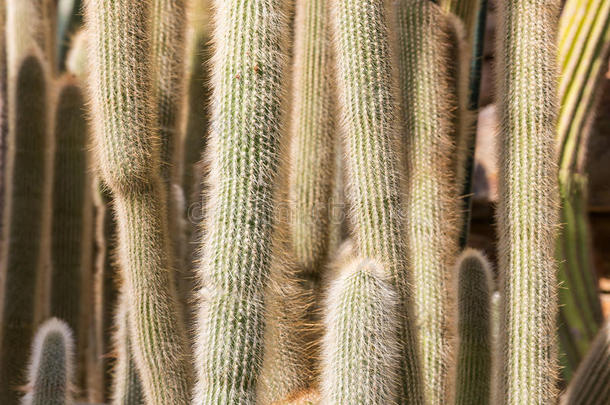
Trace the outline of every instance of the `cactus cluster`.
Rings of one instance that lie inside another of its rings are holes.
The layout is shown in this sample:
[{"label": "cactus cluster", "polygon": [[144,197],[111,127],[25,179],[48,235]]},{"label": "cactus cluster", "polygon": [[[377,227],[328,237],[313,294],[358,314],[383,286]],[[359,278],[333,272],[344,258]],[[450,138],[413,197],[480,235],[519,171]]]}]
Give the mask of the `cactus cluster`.
[{"label": "cactus cluster", "polygon": [[[609,331],[607,322],[560,399],[557,347],[558,265],[554,259],[559,213],[557,138],[567,162],[574,130],[562,111],[580,111],[568,88],[588,94],[584,84],[599,80],[599,62],[609,8],[595,3],[595,30],[576,30],[595,42],[580,60],[565,50],[558,53],[566,77],[558,79],[557,49],[558,5],[556,0],[509,0],[498,4],[496,66],[500,169],[497,226],[499,241],[497,274],[481,251],[466,248],[482,34],[487,1],[445,0],[96,0],[72,1],[18,0],[0,3],[0,230],[0,403],[5,404],[293,404],[503,404],[602,403],[609,393]],[[591,339],[600,317],[593,313],[573,321],[588,328]],[[561,293],[573,306],[584,292],[578,282],[573,293]],[[564,209],[584,222],[584,209],[567,204]],[[559,50],[579,46],[576,39],[560,43]],[[558,95],[574,102],[560,112]],[[570,223],[564,242],[574,240]]]}]

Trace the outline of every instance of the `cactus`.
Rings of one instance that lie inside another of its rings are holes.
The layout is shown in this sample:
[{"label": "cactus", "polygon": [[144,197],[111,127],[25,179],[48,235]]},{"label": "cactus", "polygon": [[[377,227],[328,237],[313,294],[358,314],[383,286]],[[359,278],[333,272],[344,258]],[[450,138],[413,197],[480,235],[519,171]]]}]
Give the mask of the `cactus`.
[{"label": "cactus", "polygon": [[31,360],[28,371],[30,391],[24,397],[22,403],[26,405],[67,405],[72,403],[73,359],[74,343],[71,329],[66,323],[56,318],[51,318],[39,327],[33,342]]},{"label": "cactus", "polygon": [[[6,164],[6,145],[8,133],[8,105],[7,54],[6,49],[7,45],[6,36],[6,1],[0,2],[0,235],[4,235],[4,219],[2,214],[4,210],[5,202],[5,194],[6,182],[4,176]],[[2,300],[0,300],[0,315],[2,312]],[[2,291],[2,282],[0,282],[0,291]]]},{"label": "cactus", "polygon": [[92,206],[88,168],[87,146],[89,130],[84,113],[84,98],[76,81],[71,76],[65,76],[60,80],[54,121],[55,127],[55,142],[54,177],[52,197],[53,214],[51,220],[51,304],[50,309],[51,315],[63,319],[76,334],[78,358],[84,355],[84,344],[87,337],[87,324],[86,319],[89,312],[86,303],[89,295],[87,290],[91,277],[90,270],[92,241]]},{"label": "cactus", "polygon": [[212,130],[209,142],[210,182],[209,198],[206,208],[205,235],[202,245],[203,256],[198,272],[201,285],[196,346],[196,362],[199,374],[195,392],[195,403],[254,403],[262,356],[264,327],[264,294],[270,273],[277,174],[281,137],[281,100],[286,52],[282,37],[288,27],[286,18],[287,2],[282,0],[224,1],[217,0],[215,19],[217,23],[213,37],[216,45],[213,68]]},{"label": "cactus", "polygon": [[387,273],[376,261],[356,259],[346,265],[328,287],[324,320],[326,331],[322,345],[322,397],[325,404],[388,404],[396,402],[400,380],[400,347],[398,339],[398,333],[401,322],[399,312],[400,308],[399,297],[391,282],[386,281]]},{"label": "cactus", "polygon": [[287,257],[274,260],[278,264],[273,266],[271,286],[266,296],[269,302],[264,360],[258,400],[264,403],[272,403],[296,391],[304,390],[313,383],[314,376],[311,370],[317,356],[315,345],[317,331],[310,325],[315,325],[313,310],[318,279],[328,251],[329,221],[329,199],[333,190],[334,139],[330,114],[331,85],[330,68],[330,43],[325,2],[317,0],[311,1],[304,0],[296,3],[293,73],[287,201],[289,213],[288,230],[282,227],[280,241],[289,240],[281,250]]},{"label": "cactus", "polygon": [[347,176],[348,180],[348,200],[351,207],[355,249],[359,255],[378,260],[391,277],[395,287],[399,291],[403,317],[400,333],[401,352],[401,392],[399,396],[401,403],[421,403],[423,399],[417,344],[413,319],[413,299],[409,291],[410,276],[407,272],[405,239],[403,234],[401,213],[402,209],[398,140],[400,129],[396,108],[397,97],[393,92],[394,85],[392,76],[390,46],[388,28],[385,24],[389,15],[384,2],[368,0],[342,0],[333,2],[331,19],[336,37],[337,74]]},{"label": "cactus", "polygon": [[449,371],[453,348],[451,343],[455,334],[450,312],[454,298],[450,290],[452,269],[458,247],[457,216],[460,206],[456,184],[451,173],[455,173],[454,142],[459,133],[458,100],[458,77],[460,73],[458,50],[459,37],[454,20],[434,3],[420,0],[400,0],[396,7],[398,54],[406,137],[405,142],[407,173],[405,206],[406,242],[406,256],[414,275],[415,316],[422,359],[422,371],[427,403],[442,404],[449,392]]},{"label": "cactus", "polygon": [[558,2],[551,0],[511,0],[500,4],[498,10],[499,20],[497,48],[497,91],[501,130],[499,139],[501,160],[500,169],[498,218],[500,262],[499,269],[503,302],[502,306],[501,365],[502,369],[497,393],[500,397],[494,403],[512,404],[535,403],[554,403],[557,395],[556,333],[557,301],[556,264],[553,257],[558,216],[557,170],[555,160],[555,129],[557,113],[557,70],[554,45],[558,13]]},{"label": "cactus", "polygon": [[593,342],[589,352],[582,361],[561,400],[561,405],[575,405],[579,404],[602,405],[607,404],[610,394],[610,320],[606,320]]},{"label": "cactus", "polygon": [[22,366],[26,364],[30,341],[41,315],[40,309],[49,306],[43,300],[46,296],[40,291],[47,257],[45,253],[47,236],[50,199],[50,175],[52,171],[52,146],[47,114],[49,93],[46,67],[41,60],[39,53],[34,52],[23,59],[12,96],[15,102],[10,112],[8,163],[8,199],[4,209],[5,233],[3,237],[1,264],[3,284],[0,344],[0,403],[11,405],[17,403],[17,394],[13,389],[23,383]]},{"label": "cactus", "polygon": [[83,29],[77,32],[71,39],[71,45],[66,57],[65,66],[67,71],[73,74],[83,80],[85,79],[88,71],[87,46],[87,39],[86,30]]},{"label": "cactus", "polygon": [[466,249],[459,258],[456,265],[458,302],[458,333],[459,341],[456,360],[455,405],[475,404],[485,405],[490,403],[492,359],[491,301],[493,277],[489,262],[480,252],[472,249]]},{"label": "cactus", "polygon": [[118,302],[116,307],[115,326],[115,330],[113,336],[113,341],[114,351],[117,357],[114,367],[113,378],[113,387],[111,404],[115,405],[137,405],[144,404],[144,396],[141,383],[133,356],[133,347],[130,343],[130,337],[128,331],[128,303],[125,288],[120,292]]},{"label": "cactus", "polygon": [[176,301],[172,267],[171,247],[169,239],[165,189],[161,182],[160,167],[160,142],[154,129],[157,121],[152,83],[152,55],[150,41],[142,39],[150,37],[152,1],[121,0],[110,3],[102,0],[90,0],[85,3],[85,15],[89,47],[89,59],[93,65],[89,78],[95,145],[102,178],[113,194],[119,234],[119,257],[128,295],[129,333],[133,343],[134,358],[140,375],[147,402],[153,404],[187,404],[190,397],[190,365],[186,358],[188,350],[181,313]]}]

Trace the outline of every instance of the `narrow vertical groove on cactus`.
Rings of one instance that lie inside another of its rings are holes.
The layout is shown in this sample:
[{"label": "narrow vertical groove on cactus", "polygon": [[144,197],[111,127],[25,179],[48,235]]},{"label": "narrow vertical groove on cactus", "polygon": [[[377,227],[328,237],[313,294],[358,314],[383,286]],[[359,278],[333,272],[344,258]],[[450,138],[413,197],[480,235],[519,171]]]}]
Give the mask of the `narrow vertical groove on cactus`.
[{"label": "narrow vertical groove on cactus", "polygon": [[399,403],[419,404],[423,402],[422,383],[414,318],[413,298],[409,287],[411,280],[407,269],[405,237],[403,233],[401,183],[399,177],[401,172],[398,139],[400,131],[399,116],[395,106],[399,98],[394,93],[394,81],[391,66],[390,43],[387,22],[389,17],[385,2],[368,0],[341,0],[333,2],[331,9],[331,19],[336,38],[337,77],[348,185],[348,195],[354,231],[355,249],[359,255],[378,260],[391,278],[400,295],[402,320],[400,332],[401,360]]},{"label": "narrow vertical groove on cactus", "polygon": [[500,376],[497,403],[508,404],[538,403],[543,404],[554,403],[557,395],[556,382],[557,375],[556,346],[557,289],[556,264],[553,257],[558,219],[558,200],[555,139],[558,104],[557,100],[556,29],[558,21],[558,2],[554,0],[510,0],[499,4],[498,13],[499,19],[497,49],[497,89],[501,128],[499,145],[500,167],[498,222],[500,262],[499,266],[502,297],[503,327],[500,346],[502,371]]},{"label": "narrow vertical groove on cactus", "polygon": [[322,403],[330,405],[351,404],[383,405],[396,403],[400,379],[400,356],[401,350],[398,339],[400,324],[400,312],[399,296],[391,282],[386,281],[387,273],[377,262],[364,259],[354,259],[343,267],[329,285],[325,305],[325,322],[326,331],[323,339],[322,360]]},{"label": "narrow vertical groove on cactus", "polygon": [[256,388],[262,364],[265,307],[264,295],[270,273],[273,244],[273,235],[280,153],[282,117],[280,105],[283,89],[286,48],[283,39],[288,28],[286,14],[288,2],[284,0],[216,0],[213,68],[212,129],[207,152],[210,166],[209,187],[201,264],[198,270],[200,283],[196,356],[198,376],[195,392],[195,402],[201,404],[231,403],[252,404],[256,402]]},{"label": "narrow vertical groove on cactus", "polygon": [[147,403],[156,404],[186,404],[190,402],[190,382],[191,372],[183,320],[176,301],[171,246],[168,232],[167,199],[160,172],[160,141],[156,127],[157,118],[152,77],[154,71],[151,48],[152,0],[120,0],[112,2],[90,0],[85,3],[85,14],[91,64],[89,82],[96,153],[103,180],[113,193],[119,238],[119,257],[128,298],[129,334],[133,347],[134,357],[141,379]]},{"label": "narrow vertical groove on cactus", "polygon": [[607,404],[608,398],[610,398],[610,320],[606,320],[590,348],[589,352],[582,361],[561,400],[561,405],[602,405]]},{"label": "narrow vertical groove on cactus", "polygon": [[[4,234],[4,219],[2,213],[4,212],[6,193],[6,185],[5,170],[6,166],[8,131],[8,89],[7,54],[6,17],[6,1],[0,2],[0,244]],[[2,300],[0,300],[0,315],[3,311],[2,306]],[[3,281],[0,281],[0,291],[3,291]],[[5,279],[1,275],[3,270],[0,270],[0,280]]]},{"label": "narrow vertical groove on cactus", "polygon": [[0,322],[1,331],[0,340],[0,403],[12,405],[17,402],[18,395],[16,388],[24,383],[22,372],[27,359],[30,342],[40,318],[40,307],[48,307],[48,303],[39,302],[40,297],[45,295],[40,292],[46,261],[45,248],[48,237],[48,223],[53,150],[48,121],[48,99],[49,93],[46,67],[42,61],[38,51],[22,59],[13,92],[9,94],[14,103],[10,111],[7,172],[7,199],[3,214],[6,228],[2,240],[1,268],[3,272],[2,311]]},{"label": "narrow vertical groove on cactus", "polygon": [[[414,276],[415,315],[422,360],[422,369],[426,400],[431,404],[442,404],[449,393],[449,369],[453,354],[452,342],[456,330],[450,312],[455,299],[450,289],[454,262],[458,247],[459,231],[457,221],[460,202],[454,176],[456,165],[463,163],[453,157],[456,152],[455,141],[460,132],[459,121],[465,118],[459,100],[459,79],[463,72],[459,62],[460,33],[455,21],[437,5],[425,0],[402,0],[397,3],[395,14],[398,26],[397,44],[405,128],[406,171],[407,175],[405,196],[406,257]],[[465,151],[457,151],[459,157]]]},{"label": "narrow vertical groove on cactus", "polygon": [[72,403],[73,366],[74,356],[74,345],[72,332],[66,323],[56,318],[52,318],[40,326],[33,341],[31,359],[28,372],[29,376],[29,391],[22,400],[22,405],[67,405]]},{"label": "narrow vertical groove on cactus", "polygon": [[141,383],[133,356],[133,345],[131,344],[128,329],[128,305],[125,287],[119,293],[114,323],[113,343],[116,358],[113,370],[111,401],[112,405],[144,405],[144,396]]},{"label": "narrow vertical groove on cactus", "polygon": [[459,343],[457,348],[456,365],[456,377],[454,389],[455,405],[467,405],[474,404],[485,405],[491,403],[492,338],[491,321],[492,314],[491,301],[493,277],[489,262],[480,252],[468,248],[458,259],[455,271],[457,275],[457,290],[458,296],[457,303],[458,335]]}]

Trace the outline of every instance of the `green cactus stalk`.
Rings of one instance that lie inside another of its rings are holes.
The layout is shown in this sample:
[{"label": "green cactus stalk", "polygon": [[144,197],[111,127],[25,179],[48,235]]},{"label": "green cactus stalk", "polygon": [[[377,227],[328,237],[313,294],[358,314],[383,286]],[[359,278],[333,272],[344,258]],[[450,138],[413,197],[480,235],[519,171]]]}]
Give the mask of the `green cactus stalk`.
[{"label": "green cactus stalk", "polygon": [[398,336],[400,324],[400,314],[399,296],[391,282],[386,281],[387,273],[379,263],[365,259],[356,259],[346,265],[328,287],[324,320],[326,331],[322,345],[322,402],[326,404],[394,404],[397,398],[400,379],[400,347]]},{"label": "green cactus stalk", "polygon": [[133,345],[131,344],[128,329],[128,302],[125,289],[123,288],[119,295],[119,300],[116,306],[115,329],[113,336],[113,341],[114,351],[117,357],[114,366],[112,382],[111,405],[143,405],[145,402],[141,382],[133,356]]},{"label": "green cactus stalk", "polygon": [[18,395],[15,388],[24,383],[22,372],[27,360],[30,342],[41,316],[41,308],[49,306],[40,287],[46,279],[43,273],[46,268],[46,250],[48,237],[48,218],[50,214],[50,192],[53,150],[48,119],[48,98],[49,94],[46,65],[42,61],[39,52],[33,52],[23,59],[11,99],[15,102],[10,111],[7,172],[7,199],[3,214],[5,226],[2,244],[1,264],[3,284],[0,325],[0,403],[10,405],[17,403]]},{"label": "green cactus stalk", "polygon": [[583,404],[592,405],[603,405],[607,404],[610,397],[610,320],[607,320],[598,333],[588,353],[582,361],[561,400],[561,405],[579,405]]},{"label": "green cactus stalk", "polygon": [[423,404],[423,393],[414,316],[413,299],[408,287],[411,283],[406,262],[407,253],[402,218],[403,203],[401,182],[400,151],[398,139],[401,130],[396,105],[399,98],[393,93],[394,87],[391,65],[390,42],[388,28],[385,23],[390,17],[384,1],[364,0],[338,0],[333,3],[331,10],[333,28],[336,36],[336,47],[338,90],[343,128],[346,171],[348,183],[348,199],[352,216],[355,250],[358,255],[379,261],[399,292],[403,317],[399,340],[401,345],[401,362],[399,403]]},{"label": "green cactus stalk", "polygon": [[118,253],[128,295],[129,333],[147,404],[186,404],[190,402],[190,367],[184,326],[175,295],[175,284],[172,271],[171,243],[169,239],[165,189],[162,183],[160,171],[160,140],[155,130],[157,120],[152,82],[153,64],[150,42],[142,39],[150,36],[153,0],[121,0],[110,2],[99,0],[90,0],[85,3],[85,15],[89,44],[89,57],[92,67],[89,77],[95,146],[102,178],[113,194],[119,237],[119,249]]},{"label": "green cactus stalk", "polygon": [[555,41],[558,22],[558,2],[554,0],[510,0],[499,4],[498,10],[499,22],[497,38],[497,87],[499,116],[501,128],[499,142],[500,169],[498,219],[501,293],[503,298],[500,373],[497,404],[554,403],[557,397],[556,325],[557,311],[557,266],[554,259],[555,240],[558,223],[558,197],[555,141],[557,110],[557,73]]},{"label": "green cactus stalk", "polygon": [[277,258],[271,272],[271,287],[266,297],[269,303],[263,367],[258,398],[263,403],[273,403],[293,393],[307,389],[314,382],[313,364],[317,354],[315,343],[316,335],[313,309],[320,272],[328,253],[329,221],[329,202],[333,189],[333,174],[335,140],[330,114],[330,104],[332,95],[329,27],[325,1],[317,0],[296,2],[294,27],[295,31],[291,114],[287,196],[289,215],[288,227],[282,227],[280,241],[290,241],[281,249],[287,257],[281,259]]},{"label": "green cactus stalk", "polygon": [[22,405],[65,405],[72,404],[72,387],[74,373],[73,369],[74,345],[72,331],[66,323],[56,318],[51,318],[39,327],[33,342],[31,360],[28,371],[29,377],[29,391],[22,400]]},{"label": "green cactus stalk", "polygon": [[292,109],[289,184],[289,204],[293,214],[290,219],[294,222],[290,229],[290,238],[296,262],[306,274],[317,274],[326,258],[328,251],[329,221],[329,201],[333,190],[334,170],[334,154],[335,140],[331,115],[332,79],[328,15],[324,0],[301,0],[296,2],[292,98]]},{"label": "green cactus stalk", "polygon": [[51,241],[51,255],[50,314],[64,320],[76,335],[78,364],[82,364],[88,335],[88,287],[91,283],[91,249],[93,244],[92,235],[92,205],[87,151],[89,130],[84,110],[85,100],[77,81],[71,75],[66,75],[58,82],[58,94],[54,120],[55,136],[54,178],[52,196]]},{"label": "green cactus stalk", "polygon": [[216,28],[213,37],[216,46],[213,67],[212,129],[209,142],[209,198],[206,207],[205,235],[202,245],[203,256],[198,271],[201,286],[196,343],[196,362],[199,372],[194,401],[199,404],[233,403],[248,404],[256,402],[256,389],[261,367],[265,321],[264,298],[272,260],[274,219],[276,205],[282,122],[281,105],[286,49],[283,39],[288,28],[286,14],[288,2],[281,0],[216,0],[215,5]]},{"label": "green cactus stalk", "polygon": [[405,143],[407,177],[405,195],[406,257],[414,276],[415,317],[422,360],[422,371],[427,403],[442,404],[449,393],[449,370],[453,350],[452,343],[455,333],[450,311],[455,299],[451,291],[453,267],[458,248],[459,231],[457,218],[460,207],[455,179],[455,141],[459,133],[460,112],[465,112],[459,102],[459,78],[461,71],[459,52],[460,34],[455,20],[434,3],[422,0],[402,0],[397,3],[395,14],[398,29],[397,44],[406,138]]},{"label": "green cactus stalk", "polygon": [[457,302],[458,334],[459,342],[457,346],[455,392],[455,405],[461,405],[478,404],[482,405],[491,404],[492,339],[491,320],[491,302],[493,278],[489,262],[478,250],[468,249],[462,253],[457,262],[455,271],[457,275]]}]

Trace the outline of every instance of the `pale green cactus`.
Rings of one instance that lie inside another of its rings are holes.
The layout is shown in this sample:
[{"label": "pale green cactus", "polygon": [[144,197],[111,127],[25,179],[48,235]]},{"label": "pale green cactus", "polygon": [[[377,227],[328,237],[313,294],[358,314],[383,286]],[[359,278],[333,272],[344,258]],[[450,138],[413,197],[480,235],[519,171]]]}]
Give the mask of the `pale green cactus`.
[{"label": "pale green cactus", "polygon": [[455,368],[456,372],[454,391],[456,405],[467,405],[474,404],[485,405],[491,403],[492,345],[492,308],[493,276],[488,260],[477,250],[467,249],[460,256],[455,267],[455,272],[457,276],[457,295],[458,342]]},{"label": "pale green cactus", "polygon": [[49,307],[42,287],[47,283],[45,272],[47,262],[48,236],[48,220],[50,213],[50,191],[53,150],[48,114],[49,92],[48,72],[39,52],[33,52],[22,60],[11,98],[14,102],[9,115],[9,135],[7,153],[7,180],[8,194],[3,214],[5,225],[1,255],[2,303],[0,307],[0,403],[11,405],[17,402],[18,394],[14,388],[24,383],[23,367],[27,362],[29,346],[36,327],[42,317],[41,310]]},{"label": "pale green cactus", "polygon": [[282,123],[281,102],[285,79],[286,51],[283,39],[288,28],[286,15],[288,2],[281,0],[225,1],[217,0],[213,39],[216,46],[212,69],[212,129],[207,150],[210,167],[209,182],[209,199],[206,206],[205,233],[201,249],[203,256],[198,270],[200,283],[196,353],[198,376],[195,392],[195,402],[199,404],[233,403],[250,404],[256,402],[256,389],[261,369],[265,323],[265,294],[272,261],[274,218],[276,206]]},{"label": "pale green cactus", "polygon": [[347,181],[347,195],[351,210],[356,254],[378,260],[390,277],[400,296],[402,319],[402,326],[400,330],[401,360],[399,403],[419,404],[423,402],[423,391],[414,318],[413,298],[408,287],[411,282],[406,263],[407,253],[401,213],[403,208],[402,189],[399,177],[402,171],[400,164],[400,149],[398,143],[401,128],[397,107],[398,97],[394,92],[393,73],[391,67],[391,60],[389,30],[386,24],[391,15],[384,2],[369,0],[340,0],[333,3],[331,8],[332,24],[336,36],[337,82],[343,128]]},{"label": "pale green cactus", "polygon": [[74,355],[74,343],[71,329],[66,323],[56,318],[51,318],[40,326],[33,341],[31,359],[28,372],[29,377],[28,392],[22,400],[22,405],[72,405],[72,394],[74,373],[73,369]]},{"label": "pale green cactus", "polygon": [[401,350],[398,338],[401,324],[399,295],[387,278],[388,274],[377,262],[358,258],[345,265],[328,286],[324,315],[325,333],[322,345],[322,403],[327,404],[387,404],[396,403],[400,384],[400,358]]},{"label": "pale green cactus", "polygon": [[406,175],[405,205],[406,245],[406,257],[414,278],[415,316],[423,368],[422,369],[426,400],[430,404],[443,404],[449,392],[449,372],[453,349],[452,344],[455,333],[450,311],[455,298],[450,289],[454,262],[458,249],[459,232],[457,217],[460,207],[455,179],[456,151],[455,142],[459,132],[460,111],[458,79],[461,73],[459,53],[460,34],[452,17],[432,2],[420,0],[401,0],[396,3],[395,17],[397,21],[397,49],[405,127]]},{"label": "pale green cactus", "polygon": [[500,126],[499,145],[500,166],[498,219],[499,241],[499,268],[502,299],[502,328],[499,365],[502,369],[499,376],[496,404],[554,403],[557,398],[556,324],[557,312],[557,266],[554,259],[555,240],[558,223],[558,199],[555,139],[557,111],[557,93],[556,34],[559,2],[554,0],[511,0],[499,3],[497,13],[499,20],[497,35],[497,89]]},{"label": "pale green cactus", "polygon": [[150,38],[153,0],[121,0],[110,3],[102,0],[90,0],[85,3],[85,15],[89,47],[89,57],[92,67],[89,77],[95,146],[102,178],[113,194],[118,227],[119,247],[118,254],[128,297],[129,333],[133,346],[134,357],[148,404],[186,404],[190,402],[191,366],[187,360],[188,350],[181,311],[176,301],[174,276],[171,270],[173,264],[168,228],[165,188],[162,183],[160,167],[161,142],[155,129],[157,121],[152,76],[156,68],[153,64],[151,42],[142,38]]},{"label": "pale green cactus", "polygon": [[593,342],[589,351],[579,366],[575,374],[561,400],[561,405],[578,405],[582,404],[595,405],[602,405],[607,404],[610,397],[610,320],[606,320]]}]

